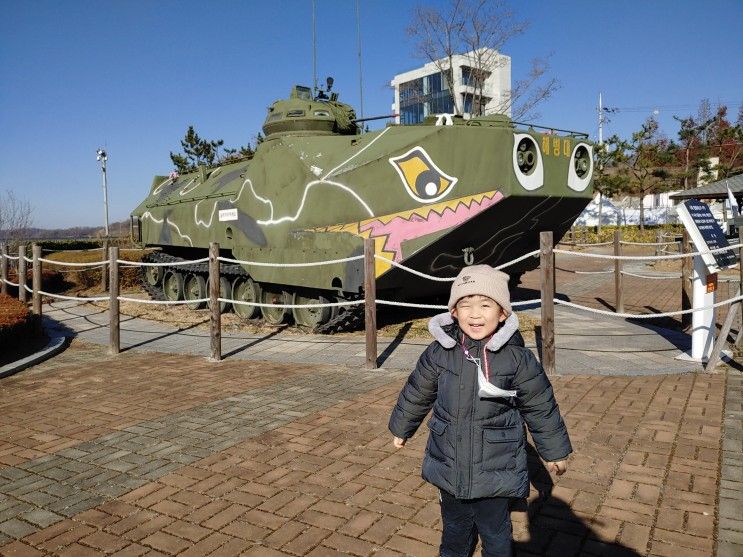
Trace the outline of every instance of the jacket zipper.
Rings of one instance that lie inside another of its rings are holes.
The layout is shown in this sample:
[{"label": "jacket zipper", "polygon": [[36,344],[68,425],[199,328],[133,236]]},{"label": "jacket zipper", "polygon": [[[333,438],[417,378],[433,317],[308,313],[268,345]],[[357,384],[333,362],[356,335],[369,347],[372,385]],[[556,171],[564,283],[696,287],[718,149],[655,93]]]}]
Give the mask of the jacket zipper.
[{"label": "jacket zipper", "polygon": [[[472,479],[474,475],[474,432],[475,426],[474,421],[475,407],[478,395],[478,383],[479,377],[477,377],[478,371],[475,365],[475,379],[473,382],[473,386],[471,403],[470,416],[469,440],[470,448],[470,467],[468,493],[468,499],[472,492]],[[477,343],[479,350],[477,357],[482,358],[483,348]]]}]

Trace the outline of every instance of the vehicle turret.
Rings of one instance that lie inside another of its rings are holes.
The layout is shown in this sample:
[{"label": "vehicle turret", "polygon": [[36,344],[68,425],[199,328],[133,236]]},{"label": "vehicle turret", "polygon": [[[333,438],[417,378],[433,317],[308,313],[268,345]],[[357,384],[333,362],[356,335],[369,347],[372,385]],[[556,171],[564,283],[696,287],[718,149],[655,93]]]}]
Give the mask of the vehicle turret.
[{"label": "vehicle turret", "polygon": [[333,82],[332,78],[328,78],[326,92],[321,89],[315,97],[308,86],[295,85],[290,94],[289,98],[275,101],[269,108],[267,117],[263,125],[263,131],[267,139],[279,135],[355,135],[360,133],[360,129],[355,122],[356,116],[354,109],[349,105],[339,102],[337,93],[330,92]]}]

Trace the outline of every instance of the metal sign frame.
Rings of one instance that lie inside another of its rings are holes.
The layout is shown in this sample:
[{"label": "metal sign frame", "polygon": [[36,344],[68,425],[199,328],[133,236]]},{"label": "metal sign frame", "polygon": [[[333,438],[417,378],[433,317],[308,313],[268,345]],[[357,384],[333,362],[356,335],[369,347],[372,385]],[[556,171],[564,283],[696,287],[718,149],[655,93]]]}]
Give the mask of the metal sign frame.
[{"label": "metal sign frame", "polygon": [[[710,251],[728,246],[729,244],[719,224],[712,214],[708,205],[696,199],[691,199],[677,205],[677,213],[682,223],[686,228],[693,243],[697,250],[703,252]],[[701,256],[710,274],[735,266],[739,260],[733,250],[714,254],[705,253]]]}]

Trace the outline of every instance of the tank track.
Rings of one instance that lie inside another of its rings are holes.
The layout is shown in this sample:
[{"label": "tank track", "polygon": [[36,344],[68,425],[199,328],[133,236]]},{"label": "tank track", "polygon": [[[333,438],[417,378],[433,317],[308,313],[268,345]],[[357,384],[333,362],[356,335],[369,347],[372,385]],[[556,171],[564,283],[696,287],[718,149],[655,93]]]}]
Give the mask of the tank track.
[{"label": "tank track", "polygon": [[[358,330],[364,327],[364,305],[355,305],[347,307],[342,307],[336,316],[332,318],[327,322],[314,328],[312,332],[322,334],[331,334]],[[195,264],[166,266],[162,267],[164,272],[168,270],[178,271],[184,273],[197,273],[208,277],[208,262],[194,263]],[[148,283],[144,274],[145,267],[141,267],[140,281],[144,289],[153,300],[166,300],[163,290],[160,286],[154,286]],[[142,262],[161,263],[173,263],[183,261],[185,259],[160,252],[153,252],[143,257]],[[238,276],[247,276],[247,272],[239,264],[228,264],[220,263],[220,275],[228,277],[231,281]],[[358,295],[341,298],[338,300],[356,300],[362,296]]]},{"label": "tank track", "polygon": [[[209,267],[207,262],[184,265],[163,266],[163,271],[171,270],[188,273],[198,273],[208,277]],[[183,261],[185,259],[160,252],[154,252],[143,257],[143,261],[157,263],[175,263]],[[236,277],[241,275],[247,276],[246,272],[240,265],[234,264],[228,264],[220,263],[220,275]],[[160,295],[164,295],[161,288],[149,286],[148,291],[152,290],[159,291]],[[142,279],[145,284],[144,273],[142,272]]]},{"label": "tank track", "polygon": [[[144,289],[149,295],[151,299],[156,300],[164,301],[165,299],[164,293],[161,287],[152,285],[146,280],[145,273],[146,267],[141,267],[139,274],[140,283]],[[162,255],[157,252],[144,255],[141,261],[149,263],[160,262],[157,256]]]},{"label": "tank track", "polygon": [[[360,304],[352,306],[342,307],[337,316],[333,317],[327,322],[314,328],[312,332],[323,334],[330,334],[354,331],[364,327],[364,306]],[[344,298],[347,300],[359,299],[360,296],[352,298]]]}]

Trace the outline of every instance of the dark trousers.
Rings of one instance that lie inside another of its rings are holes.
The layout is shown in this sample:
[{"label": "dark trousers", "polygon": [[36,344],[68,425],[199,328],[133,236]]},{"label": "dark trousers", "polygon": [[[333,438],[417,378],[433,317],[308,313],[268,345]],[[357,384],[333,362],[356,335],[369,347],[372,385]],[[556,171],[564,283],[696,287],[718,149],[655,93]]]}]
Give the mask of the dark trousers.
[{"label": "dark trousers", "polygon": [[440,490],[443,528],[440,550],[441,557],[471,557],[477,542],[478,533],[482,542],[482,557],[512,557],[512,528],[509,507],[510,499],[506,497],[498,497],[466,500],[457,499],[448,493]]}]

